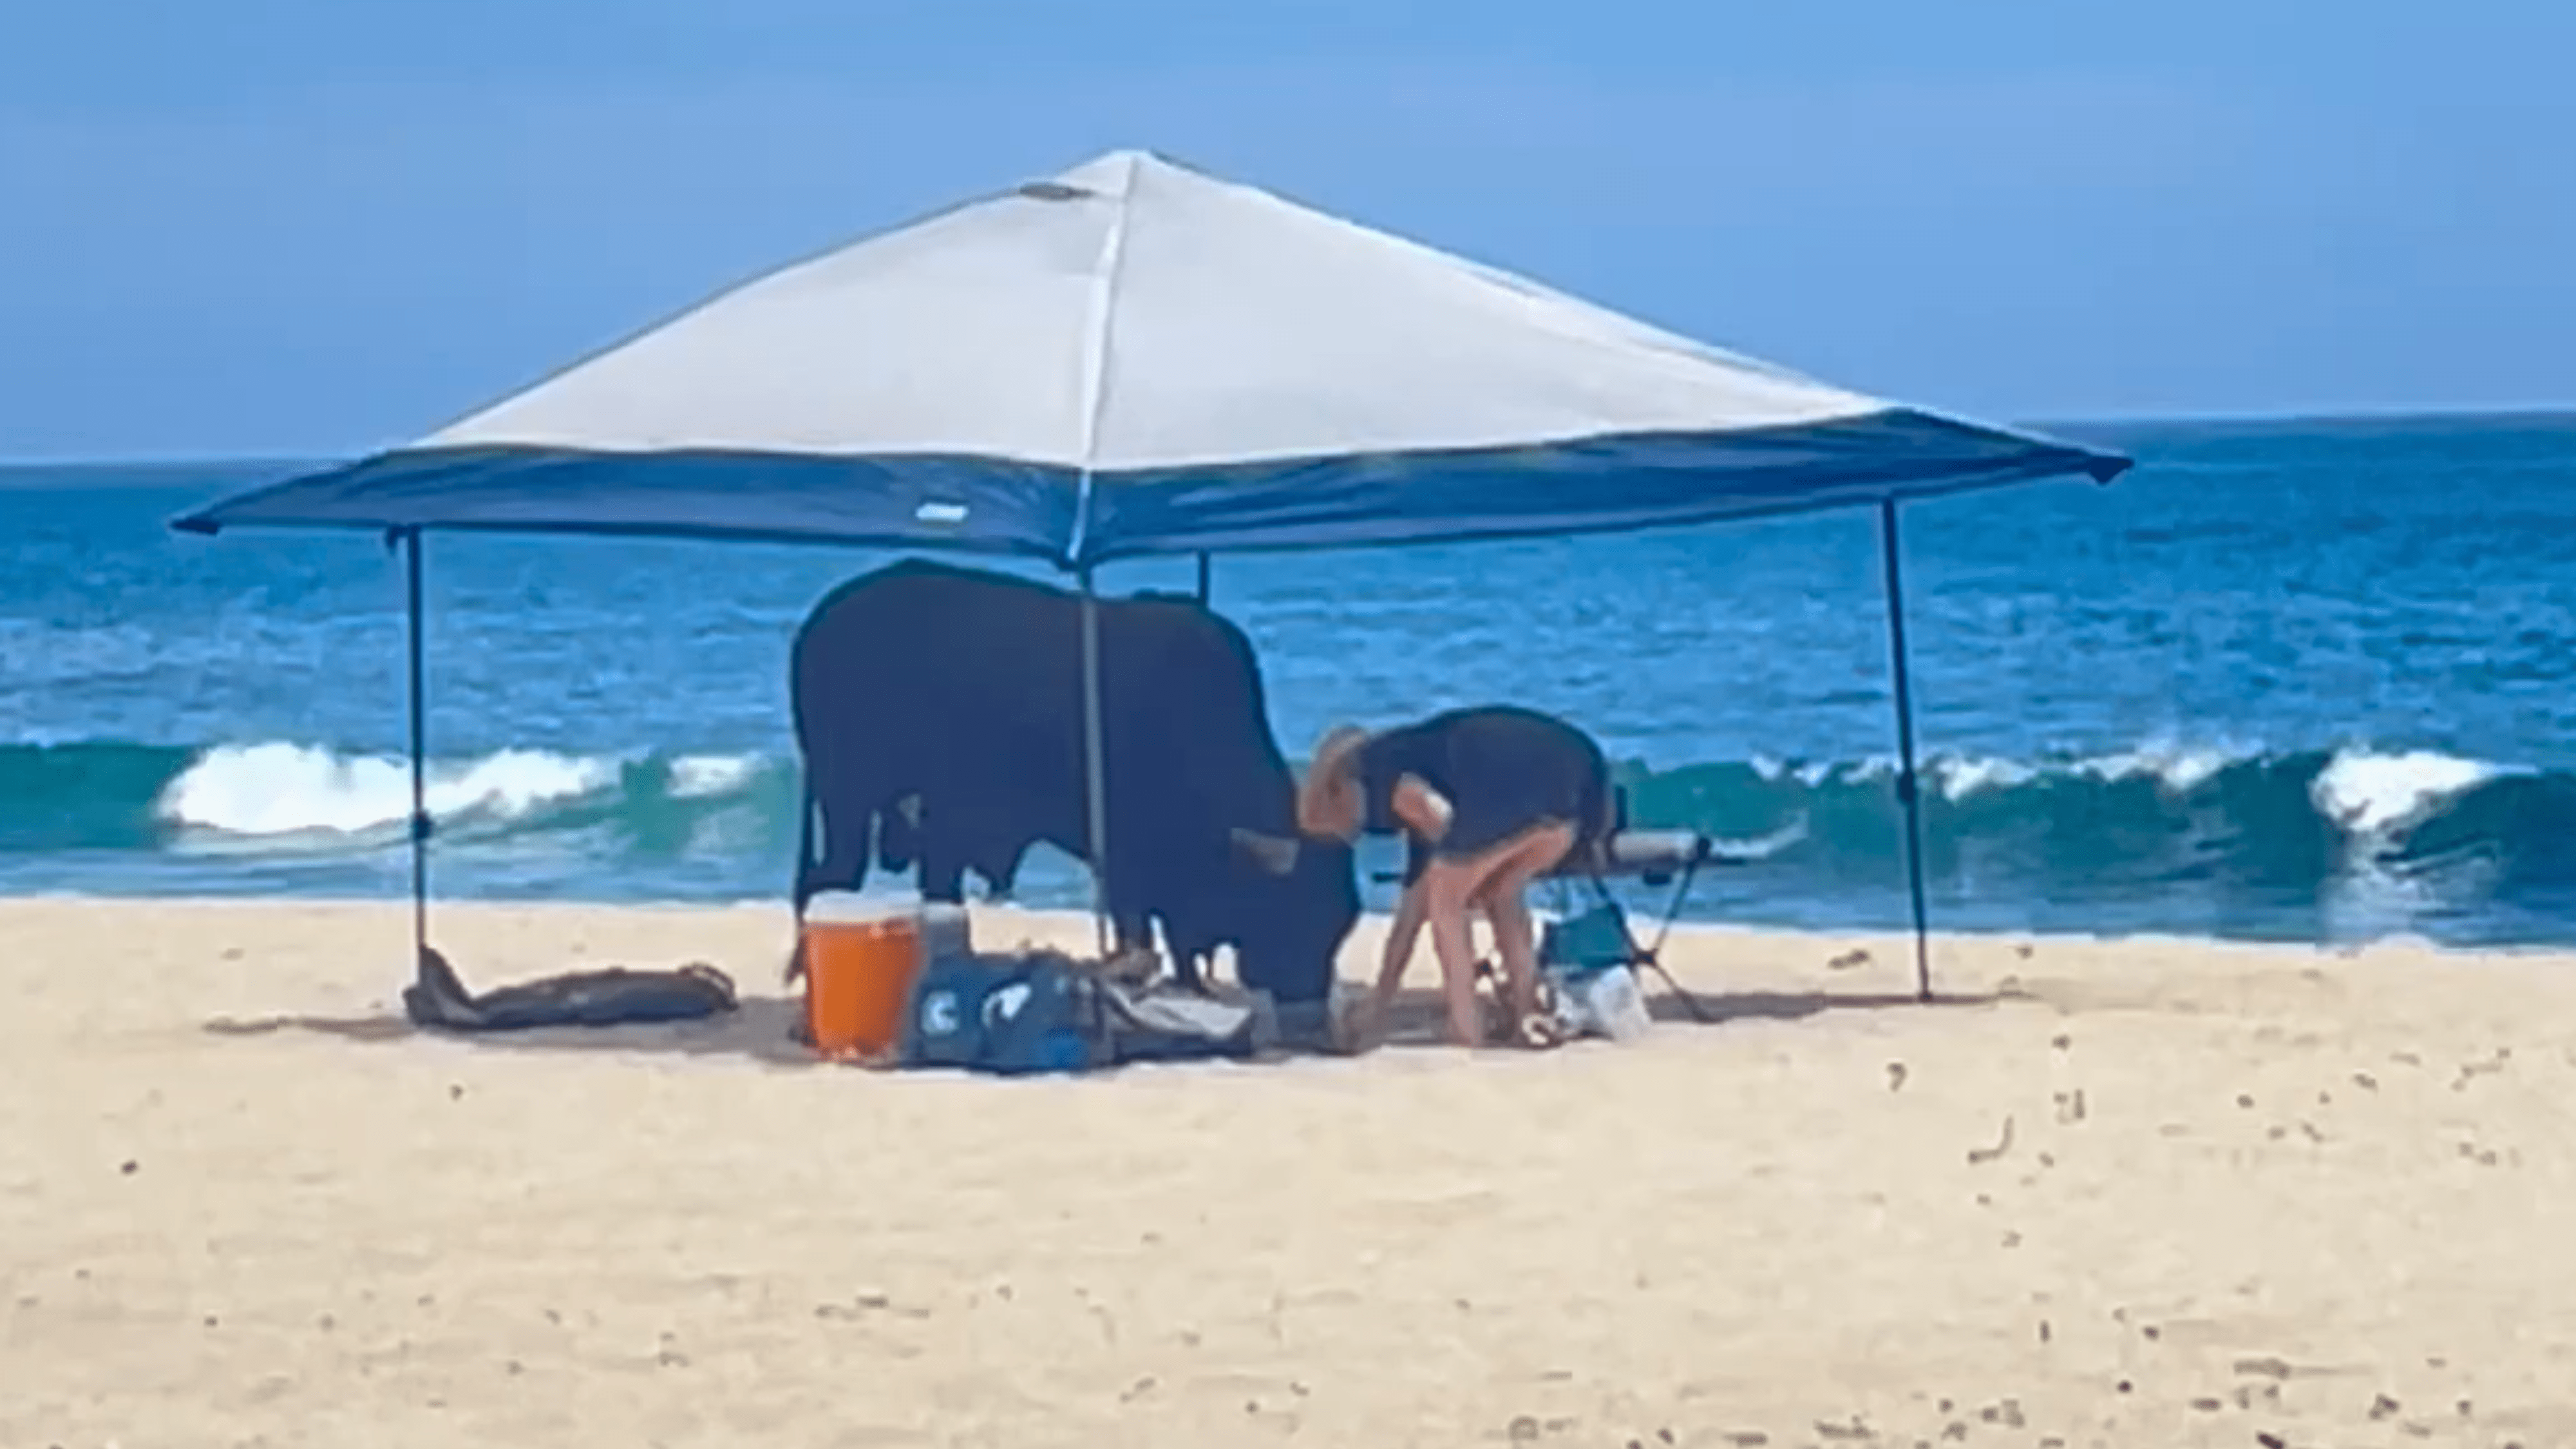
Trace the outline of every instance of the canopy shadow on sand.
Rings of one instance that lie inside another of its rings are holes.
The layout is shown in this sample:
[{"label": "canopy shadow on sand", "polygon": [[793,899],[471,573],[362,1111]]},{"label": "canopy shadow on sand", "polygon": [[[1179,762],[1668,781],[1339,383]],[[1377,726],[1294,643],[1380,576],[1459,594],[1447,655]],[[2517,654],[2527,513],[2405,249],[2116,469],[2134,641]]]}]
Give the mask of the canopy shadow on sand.
[{"label": "canopy shadow on sand", "polygon": [[[450,1033],[417,1027],[397,1012],[344,1016],[293,1014],[243,1019],[217,1018],[203,1024],[206,1034],[229,1037],[290,1033],[335,1038],[372,1047],[438,1040],[491,1051],[661,1055],[685,1057],[740,1057],[780,1066],[826,1066],[788,1034],[803,1010],[794,997],[745,996],[733,1013],[698,1021],[655,1025],[544,1028],[510,1032]],[[1994,1005],[2007,996],[1950,992],[1927,1004],[1912,993],[1795,991],[1695,992],[1699,1016],[1668,992],[1650,991],[1647,998],[1659,1032],[1696,1028],[1714,1029],[1749,1021],[1796,1021],[1838,1012],[1935,1009]],[[1401,992],[1389,1016],[1385,1050],[1441,1049],[1445,1007],[1436,989]],[[1571,1049],[1618,1049],[1610,1043],[1578,1042]],[[1335,1061],[1334,1055],[1299,1051],[1295,1057]]]}]

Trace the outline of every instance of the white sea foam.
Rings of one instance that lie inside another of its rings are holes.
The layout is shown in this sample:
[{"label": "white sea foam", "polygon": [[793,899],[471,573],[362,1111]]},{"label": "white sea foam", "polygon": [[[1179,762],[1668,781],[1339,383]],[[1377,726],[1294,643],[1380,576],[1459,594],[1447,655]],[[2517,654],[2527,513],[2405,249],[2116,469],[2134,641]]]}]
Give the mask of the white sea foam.
[{"label": "white sea foam", "polygon": [[2344,868],[2328,885],[2319,905],[2339,935],[2376,937],[2402,928],[2440,905],[2446,893],[2463,888],[2459,876],[2441,880],[2423,877],[2395,865],[2401,834],[2440,815],[2463,796],[2489,781],[2523,771],[2426,750],[2392,754],[2351,747],[2337,752],[2309,786],[2313,808],[2343,831],[2347,841]]},{"label": "white sea foam", "polygon": [[1924,772],[1931,775],[1942,797],[1955,804],[1973,794],[1992,789],[2007,789],[2028,783],[2036,774],[2032,768],[2012,761],[1985,757],[1942,757],[1931,762]]},{"label": "white sea foam", "polygon": [[[2312,804],[2322,817],[2353,836],[2378,837],[2422,823],[2477,786],[2518,770],[2432,751],[2389,753],[2347,748],[2334,754],[2309,789]],[[2228,769],[2264,758],[2258,750],[2158,739],[2125,750],[2070,760],[2035,763],[1991,756],[1935,754],[1918,766],[1927,786],[1953,805],[1984,793],[2014,789],[2048,778],[2084,777],[2106,783],[2145,779],[2167,794],[2182,795],[2200,789]],[[1813,762],[1790,767],[1766,761],[1756,765],[1765,779],[1793,778],[1810,789],[1877,785],[1893,776],[1896,762],[1884,755],[1849,763]]]},{"label": "white sea foam", "polygon": [[2230,766],[2252,757],[2248,754],[2211,746],[2188,746],[2170,741],[2153,741],[2129,750],[2081,761],[2076,769],[2108,783],[2143,777],[2154,779],[2162,789],[2178,794],[2190,793]]},{"label": "white sea foam", "polygon": [[[178,825],[235,836],[354,835],[400,824],[410,812],[409,764],[394,758],[346,755],[292,743],[267,743],[208,750],[165,787],[156,806],[160,818]],[[469,814],[516,820],[538,809],[594,793],[616,782],[616,763],[513,748],[458,765],[433,763],[428,773],[425,803],[432,817],[446,819]]]},{"label": "white sea foam", "polygon": [[[1801,784],[1813,789],[1836,777],[1838,773],[1838,766],[1829,760],[1801,765],[1794,773],[1795,777]],[[1865,779],[1870,777],[1870,766],[1865,764],[1855,777]]]},{"label": "white sea foam", "polygon": [[[1991,756],[1938,753],[1919,759],[1918,770],[1930,787],[1954,804],[1978,794],[2021,787],[2049,777],[2084,776],[2107,783],[2140,778],[2152,779],[2164,791],[2179,794],[2195,790],[2229,767],[2260,757],[2256,752],[2158,741],[2110,754],[2067,760],[2031,762]],[[1785,772],[1811,789],[1832,785],[1871,785],[1892,779],[1897,767],[1893,756],[1874,755],[1855,763],[1815,762]]]},{"label": "white sea foam", "polygon": [[2378,837],[2419,823],[2435,815],[2459,796],[2509,771],[2490,763],[2428,751],[2382,754],[2358,748],[2338,751],[2311,785],[2310,798],[2321,815],[2356,837]]},{"label": "white sea foam", "polygon": [[669,793],[675,799],[702,799],[730,794],[740,790],[755,776],[762,763],[758,756],[691,755],[671,759],[669,766]]}]

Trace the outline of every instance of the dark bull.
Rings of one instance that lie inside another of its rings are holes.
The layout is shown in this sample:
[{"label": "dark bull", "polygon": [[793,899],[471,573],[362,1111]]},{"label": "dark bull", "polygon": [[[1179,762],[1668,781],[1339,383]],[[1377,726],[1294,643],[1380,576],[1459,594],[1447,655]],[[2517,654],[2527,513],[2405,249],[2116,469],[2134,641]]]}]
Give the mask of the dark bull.
[{"label": "dark bull", "polygon": [[[925,899],[959,901],[968,867],[1006,893],[1027,848],[1042,840],[1087,863],[1090,857],[1079,595],[1017,578],[914,560],[844,583],[819,603],[794,641],[791,684],[794,724],[805,771],[804,833],[793,895],[799,912],[818,890],[856,888],[865,878],[871,853],[889,871],[916,864]],[[1270,730],[1257,662],[1242,631],[1190,599],[1161,595],[1098,601],[1110,913],[1121,948],[1149,945],[1158,919],[1177,974],[1194,982],[1217,945],[1234,945],[1241,982],[1290,1003],[1320,1001],[1360,906],[1349,848],[1300,837],[1295,828],[1293,778]]]}]

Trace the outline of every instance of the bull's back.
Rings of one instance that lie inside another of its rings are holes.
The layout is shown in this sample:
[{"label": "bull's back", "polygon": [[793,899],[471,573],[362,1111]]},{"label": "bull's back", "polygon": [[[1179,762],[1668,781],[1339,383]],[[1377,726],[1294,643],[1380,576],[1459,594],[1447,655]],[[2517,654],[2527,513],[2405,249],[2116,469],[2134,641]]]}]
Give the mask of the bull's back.
[{"label": "bull's back", "polygon": [[791,703],[800,744],[810,752],[824,736],[848,728],[851,714],[863,713],[877,720],[994,720],[997,708],[1078,688],[1078,642],[1068,596],[1024,580],[921,562],[904,562],[845,583],[823,597],[800,629],[791,650]]},{"label": "bull's back", "polygon": [[[1043,761],[1078,762],[1082,726],[1080,598],[1024,578],[909,560],[849,581],[818,602],[794,642],[792,694],[799,745],[808,755],[838,747],[916,755],[970,752],[1003,772],[1052,771]],[[1292,817],[1293,782],[1271,732],[1256,658],[1247,637],[1229,621],[1186,598],[1155,597],[1100,601],[1104,709],[1114,814],[1210,813],[1232,823],[1285,833]]]}]

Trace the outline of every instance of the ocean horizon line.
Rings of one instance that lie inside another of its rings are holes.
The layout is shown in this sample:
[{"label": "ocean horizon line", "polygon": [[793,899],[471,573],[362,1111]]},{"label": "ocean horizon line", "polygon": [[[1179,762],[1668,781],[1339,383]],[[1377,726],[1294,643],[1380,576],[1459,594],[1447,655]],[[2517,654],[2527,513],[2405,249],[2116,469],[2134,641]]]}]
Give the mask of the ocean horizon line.
[{"label": "ocean horizon line", "polygon": [[[2562,402],[2451,406],[2366,406],[2320,409],[2109,413],[2103,412],[2000,420],[2002,426],[2028,430],[2063,432],[2097,428],[2258,428],[2288,425],[2559,422],[2576,421],[2576,400]],[[8,474],[94,471],[131,473],[209,468],[249,470],[328,468],[408,445],[409,439],[352,449],[314,452],[214,451],[199,453],[163,450],[126,454],[0,455],[0,489],[27,485]],[[127,488],[149,486],[147,480],[123,479],[106,486]]]}]

